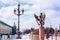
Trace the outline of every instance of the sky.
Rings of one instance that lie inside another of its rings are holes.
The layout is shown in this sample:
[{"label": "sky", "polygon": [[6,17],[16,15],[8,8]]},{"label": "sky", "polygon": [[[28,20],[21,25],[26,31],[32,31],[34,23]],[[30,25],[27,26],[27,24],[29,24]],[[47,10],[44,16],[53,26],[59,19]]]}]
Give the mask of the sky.
[{"label": "sky", "polygon": [[[58,28],[60,24],[60,0],[18,0],[20,1],[16,0],[0,0],[0,20],[12,26],[13,26],[13,25],[15,21],[17,27],[18,21],[17,17],[18,19],[17,15],[14,14],[14,9],[18,10],[17,9],[18,1],[20,4],[20,12],[23,8],[24,10],[24,14],[20,16],[20,29],[21,31],[26,29],[35,28],[39,28],[40,26],[39,27],[34,17],[34,13],[35,14],[39,16],[41,12],[46,14],[45,23],[44,27],[49,27],[51,26],[49,25],[53,25],[51,27],[55,28]],[[17,12],[16,11],[16,13],[17,13]]]},{"label": "sky", "polygon": [[[17,9],[18,1],[20,4],[20,12],[23,8],[24,10],[24,14],[20,16],[20,30],[28,29],[33,28],[39,28],[39,27],[34,17],[34,13],[35,14],[39,16],[41,12],[46,14],[45,22],[45,26],[43,27],[50,27],[51,24],[53,28],[55,28],[59,27],[60,23],[60,0],[18,0],[20,1],[16,0],[0,0],[0,20],[3,21],[8,24],[12,26],[13,26],[14,22],[16,23],[16,27],[18,23],[18,19],[17,15],[14,14],[14,9],[18,10]],[[16,13],[17,13],[17,12],[16,11]]]}]

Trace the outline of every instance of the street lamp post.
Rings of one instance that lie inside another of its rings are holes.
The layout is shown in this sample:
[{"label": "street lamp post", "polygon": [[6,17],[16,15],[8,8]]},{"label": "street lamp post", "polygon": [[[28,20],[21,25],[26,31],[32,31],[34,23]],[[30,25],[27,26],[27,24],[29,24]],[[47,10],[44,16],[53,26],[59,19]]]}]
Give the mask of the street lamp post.
[{"label": "street lamp post", "polygon": [[[18,10],[14,9],[14,15],[15,13],[18,17],[18,33],[17,31],[18,36],[17,39],[21,39],[20,32],[20,25],[19,27],[20,21],[20,15],[25,14],[24,13],[24,10],[22,8],[22,13],[20,14],[21,10],[20,12],[20,4],[18,4],[18,9],[16,9]],[[16,10],[18,13],[19,14],[16,14]]]}]

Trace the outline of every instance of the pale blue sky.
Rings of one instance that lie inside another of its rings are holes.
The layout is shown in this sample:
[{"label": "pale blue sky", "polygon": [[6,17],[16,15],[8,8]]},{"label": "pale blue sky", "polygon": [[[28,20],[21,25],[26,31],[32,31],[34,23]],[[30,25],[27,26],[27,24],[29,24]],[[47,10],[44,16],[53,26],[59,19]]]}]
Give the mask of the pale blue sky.
[{"label": "pale blue sky", "polygon": [[[33,14],[34,14],[34,13],[38,15],[42,12],[44,13],[44,11],[46,15],[45,26],[45,27],[49,27],[49,26],[51,23],[52,27],[56,28],[57,27],[60,25],[60,0],[20,0],[20,5],[21,9],[20,7],[21,11],[23,8],[24,10],[25,11],[23,15],[20,16],[20,20],[21,24],[20,23],[21,29],[22,30],[23,30],[27,28],[28,29],[32,28],[31,27],[35,28],[39,28],[39,26],[37,24]],[[15,22],[17,26],[17,17],[18,16],[14,15],[13,9],[14,10],[15,7],[17,9],[18,0],[0,0],[0,20],[4,21],[5,22],[10,25],[13,25],[14,21]]]}]

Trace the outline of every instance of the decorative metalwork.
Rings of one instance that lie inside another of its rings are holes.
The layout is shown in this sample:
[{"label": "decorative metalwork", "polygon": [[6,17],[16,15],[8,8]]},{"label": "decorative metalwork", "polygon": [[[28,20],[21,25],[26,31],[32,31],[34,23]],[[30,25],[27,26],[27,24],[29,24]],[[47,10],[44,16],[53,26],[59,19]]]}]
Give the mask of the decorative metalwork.
[{"label": "decorative metalwork", "polygon": [[[18,34],[17,32],[18,36],[17,39],[21,39],[20,32],[20,25],[19,27],[20,21],[20,17],[23,13],[24,15],[24,10],[22,8],[22,13],[20,15],[21,10],[20,12],[20,4],[18,4],[18,9],[16,9],[18,10],[14,9],[14,14],[16,14],[18,17]],[[16,13],[17,11],[18,13],[17,15]]]}]

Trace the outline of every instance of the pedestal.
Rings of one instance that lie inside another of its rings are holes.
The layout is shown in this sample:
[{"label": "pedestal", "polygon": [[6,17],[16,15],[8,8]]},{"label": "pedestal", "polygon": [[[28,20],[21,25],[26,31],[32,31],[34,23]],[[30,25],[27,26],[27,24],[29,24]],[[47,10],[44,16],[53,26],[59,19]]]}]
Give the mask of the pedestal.
[{"label": "pedestal", "polygon": [[20,32],[19,30],[17,33],[17,38],[15,39],[21,39]]},{"label": "pedestal", "polygon": [[40,27],[39,30],[39,40],[44,40],[44,27]]}]

